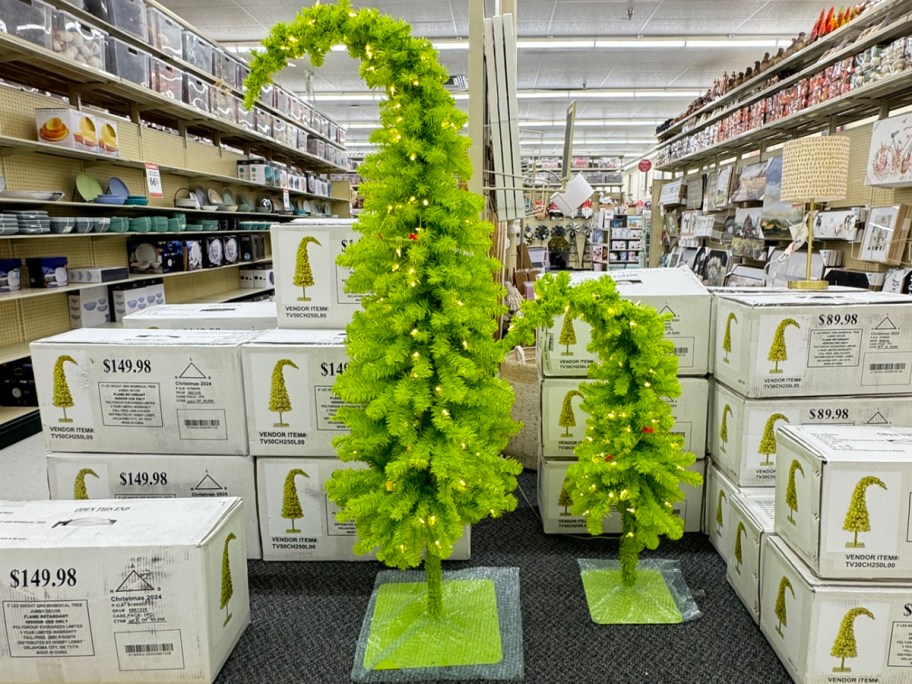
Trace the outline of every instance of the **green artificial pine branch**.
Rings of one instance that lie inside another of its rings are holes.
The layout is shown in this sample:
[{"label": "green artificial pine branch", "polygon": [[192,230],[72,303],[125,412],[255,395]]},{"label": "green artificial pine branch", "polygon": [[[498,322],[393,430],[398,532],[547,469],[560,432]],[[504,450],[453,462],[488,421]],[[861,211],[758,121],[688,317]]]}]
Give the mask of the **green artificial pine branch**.
[{"label": "green artificial pine branch", "polygon": [[365,205],[356,227],[362,237],[339,258],[339,264],[353,269],[345,289],[363,294],[362,309],[347,328],[348,367],[334,385],[338,396],[350,405],[339,409],[337,416],[350,430],[334,442],[341,460],[366,462],[367,469],[337,471],[326,485],[328,496],[340,506],[339,521],[354,521],[359,539],[354,548],[359,554],[374,551],[383,563],[403,569],[417,566],[427,556],[428,608],[435,615],[441,608],[439,560],[449,557],[465,526],[516,508],[513,492],[521,466],[500,453],[519,426],[510,419],[513,391],[497,374],[505,351],[495,340],[504,291],[496,279],[501,267],[490,255],[492,225],[479,219],[485,201],[459,187],[470,177],[469,140],[459,133],[466,119],[444,87],[448,75],[428,40],[412,37],[409,26],[371,9],[352,9],[347,1],[334,5],[316,5],[302,9],[292,22],[276,24],[253,57],[245,104],[251,108],[262,87],[291,60],[307,55],[317,67],[334,44],[342,44],[359,63],[365,84],[386,94],[379,106],[381,125],[370,137],[378,149],[358,168]]}]

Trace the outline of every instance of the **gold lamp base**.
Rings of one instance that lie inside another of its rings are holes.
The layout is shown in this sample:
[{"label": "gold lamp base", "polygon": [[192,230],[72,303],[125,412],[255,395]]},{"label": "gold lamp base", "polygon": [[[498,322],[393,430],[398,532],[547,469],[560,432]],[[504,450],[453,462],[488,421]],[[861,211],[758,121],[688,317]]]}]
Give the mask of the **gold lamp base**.
[{"label": "gold lamp base", "polygon": [[828,282],[824,280],[795,280],[787,282],[788,289],[809,290],[826,290],[828,287]]}]

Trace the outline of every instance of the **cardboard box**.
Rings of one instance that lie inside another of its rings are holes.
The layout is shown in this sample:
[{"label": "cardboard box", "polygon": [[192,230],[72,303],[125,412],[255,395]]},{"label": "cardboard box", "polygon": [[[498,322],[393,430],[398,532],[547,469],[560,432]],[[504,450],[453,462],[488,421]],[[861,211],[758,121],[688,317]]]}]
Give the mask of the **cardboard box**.
[{"label": "cardboard box", "polygon": [[[352,549],[357,540],[354,522],[339,523],[336,519],[338,508],[326,495],[324,484],[336,470],[365,467],[357,463],[343,463],[337,459],[264,458],[256,457],[256,462],[259,515],[264,561],[377,560],[374,554],[356,555]],[[455,544],[451,560],[467,560],[470,556],[470,526],[466,526],[463,537]],[[301,511],[301,518],[286,518],[286,496],[289,492],[296,497]],[[293,484],[286,488],[289,479]]]},{"label": "cardboard box", "polygon": [[[112,308],[112,320],[116,322],[121,322],[126,315],[140,310],[140,305],[145,309],[145,283],[138,281],[128,283],[120,283],[109,287],[109,297]],[[139,301],[141,296],[142,302]]]},{"label": "cardboard box", "polygon": [[[333,329],[343,328],[349,323],[354,312],[360,309],[361,294],[345,293],[345,285],[351,270],[337,265],[336,260],[348,245],[359,237],[352,229],[354,219],[306,219],[271,226],[271,239],[275,274],[279,327]],[[310,267],[296,275],[296,264]]]},{"label": "cardboard box", "polygon": [[129,278],[129,269],[126,267],[106,267],[104,268],[68,268],[68,278],[70,283],[77,284],[98,284],[118,280],[124,280]]},{"label": "cardboard box", "polygon": [[162,240],[134,238],[127,241],[128,260],[130,272],[140,274],[158,274],[178,272],[184,271],[184,246],[182,241],[176,240]]},{"label": "cardboard box", "polygon": [[909,648],[909,597],[912,592],[912,582],[827,582],[815,577],[780,538],[770,537],[764,547],[761,581],[760,628],[792,678],[799,684],[827,684],[835,682],[902,684],[908,683],[912,658]]},{"label": "cardboard box", "polygon": [[40,108],[35,110],[35,117],[38,140],[44,143],[70,149],[91,152],[99,152],[99,131],[95,115],[90,113],[66,107]]},{"label": "cardboard box", "polygon": [[[717,315],[719,299],[724,296],[745,294],[754,295],[776,294],[787,292],[786,288],[758,287],[722,287],[706,286],[712,296],[711,300],[710,317],[710,341],[712,341],[717,324]],[[710,342],[709,347],[708,365],[711,374],[715,366],[715,345]]]},{"label": "cardboard box", "polygon": [[47,448],[51,451],[184,454],[247,455],[246,419],[243,402],[244,389],[240,363],[240,344],[250,338],[250,333],[229,331],[162,331],[99,328],[75,330],[31,343],[31,354],[35,366],[40,410]]},{"label": "cardboard box", "polygon": [[123,320],[124,328],[161,329],[230,330],[268,330],[276,327],[276,307],[274,302],[263,301],[261,302],[238,302],[234,303],[158,305],[125,316]]},{"label": "cardboard box", "polygon": [[707,464],[706,475],[704,485],[705,499],[703,509],[702,531],[706,534],[710,542],[726,563],[730,563],[732,550],[731,538],[734,530],[731,521],[731,503],[734,497],[739,491],[738,487],[718,469],[710,460]]},{"label": "cardboard box", "polygon": [[729,583],[757,624],[760,619],[760,590],[762,558],[768,538],[773,535],[775,498],[771,490],[766,490],[767,494],[758,494],[756,489],[750,496],[737,491],[730,500],[729,519],[732,530],[729,541],[731,542],[727,562],[727,576]]},{"label": "cardboard box", "polygon": [[714,374],[717,379],[748,398],[841,395],[899,394],[912,392],[912,296],[857,290],[850,292],[792,292],[779,295],[742,295],[721,297],[718,303],[718,323],[714,332],[716,351]]},{"label": "cardboard box", "polygon": [[[572,461],[561,459],[555,460],[540,458],[538,466],[538,501],[545,534],[589,534],[583,517],[571,515],[569,507],[561,504],[561,494],[567,470]],[[674,503],[674,513],[685,521],[684,532],[699,532],[701,527],[703,496],[703,485],[696,487],[682,486],[686,499]],[[611,535],[621,534],[620,517],[615,513],[603,520],[603,533]],[[688,469],[704,475],[706,460],[698,460]]]},{"label": "cardboard box", "polygon": [[0,292],[20,291],[21,287],[21,282],[22,272],[21,274],[22,262],[20,258],[7,258],[5,259],[0,259]]},{"label": "cardboard box", "polygon": [[0,609],[4,613],[0,625],[0,682],[64,681],[121,684],[125,682],[176,681],[204,684],[213,682],[250,620],[242,502],[234,497],[221,499],[152,501],[130,500],[0,502],[4,531],[0,544]]},{"label": "cardboard box", "polygon": [[346,425],[334,420],[336,410],[345,404],[331,391],[336,379],[348,365],[344,331],[318,330],[279,330],[261,332],[243,345],[242,350],[250,452],[257,456],[282,456],[337,457],[331,440],[347,431]]},{"label": "cardboard box", "polygon": [[202,264],[204,269],[221,267],[224,263],[224,244],[221,236],[207,236],[202,239],[202,253],[203,259]]},{"label": "cardboard box", "polygon": [[119,132],[117,119],[105,116],[95,113],[94,117],[98,134],[98,153],[115,158],[120,158],[119,137]]},{"label": "cardboard box", "polygon": [[70,321],[70,325],[72,329],[102,326],[111,321],[111,308],[108,290],[107,286],[96,286],[67,292]]},{"label": "cardboard box", "polygon": [[[541,398],[542,414],[542,455],[547,458],[562,458],[575,459],[574,450],[585,436],[587,415],[578,407],[582,399],[578,389],[580,384],[588,381],[581,379],[545,378],[542,383]],[[683,449],[693,452],[698,459],[703,459],[706,453],[708,397],[709,381],[705,378],[680,378],[681,396],[668,400],[676,422],[671,431],[684,437]],[[569,401],[570,416],[564,416],[563,406]],[[562,422],[571,424],[562,426]]]},{"label": "cardboard box", "polygon": [[55,288],[68,286],[67,257],[63,256],[45,257],[26,258],[26,266],[28,271],[30,287],[35,288]]},{"label": "cardboard box", "polygon": [[246,456],[196,456],[189,458],[185,455],[139,454],[70,453],[52,452],[47,455],[49,491],[51,499],[163,499],[209,497],[239,497],[244,501],[243,512],[248,559],[261,559],[253,457]]},{"label": "cardboard box", "polygon": [[738,486],[773,487],[775,483],[777,455],[776,427],[780,425],[860,425],[912,427],[912,396],[833,396],[791,399],[747,399],[718,382],[714,383],[713,402],[709,440],[712,459]]},{"label": "cardboard box", "polygon": [[[682,376],[702,376],[708,373],[708,350],[710,303],[711,297],[699,279],[690,271],[683,269],[633,269],[604,272],[571,272],[571,280],[573,284],[600,277],[612,277],[622,298],[656,308],[661,313],[672,313],[673,319],[666,322],[666,339],[673,342],[679,365],[678,374]],[[576,344],[560,344],[565,317],[559,316],[549,330],[537,334],[537,354],[542,374],[548,376],[585,377],[588,367],[597,357],[585,349],[591,340],[590,327],[582,321],[573,321]]]},{"label": "cardboard box", "polygon": [[239,287],[242,289],[273,289],[275,286],[275,275],[273,269],[269,268],[241,268],[239,271]]}]

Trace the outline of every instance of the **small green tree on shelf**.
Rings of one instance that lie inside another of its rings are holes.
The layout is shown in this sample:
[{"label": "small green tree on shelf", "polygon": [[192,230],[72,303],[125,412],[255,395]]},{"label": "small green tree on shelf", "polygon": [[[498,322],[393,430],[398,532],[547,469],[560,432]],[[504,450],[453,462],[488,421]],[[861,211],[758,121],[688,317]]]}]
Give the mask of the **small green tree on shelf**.
[{"label": "small green tree on shelf", "polygon": [[298,301],[311,301],[311,298],[306,296],[306,288],[315,285],[315,282],[309,256],[308,250],[309,244],[315,244],[320,247],[320,243],[315,237],[309,236],[305,236],[300,241],[297,249],[295,271],[293,281],[294,286],[302,287],[302,295],[298,297]]},{"label": "small green tree on shelf", "polygon": [[780,322],[776,329],[768,355],[768,360],[775,363],[775,367],[768,372],[772,374],[778,374],[784,372],[779,367],[779,363],[787,360],[787,350],[785,338],[785,331],[790,325],[800,329],[798,322],[791,318],[787,318]]},{"label": "small green tree on shelf", "polygon": [[74,481],[74,500],[87,500],[90,498],[88,494],[85,479],[87,476],[100,477],[90,468],[83,468],[78,471]]},{"label": "small green tree on shelf", "polygon": [[728,416],[733,413],[729,404],[725,404],[723,409],[720,430],[720,439],[721,443],[720,447],[722,452],[726,451],[726,446],[728,442]]},{"label": "small green tree on shelf", "polygon": [[775,425],[777,421],[783,420],[787,423],[789,422],[787,417],[781,413],[774,413],[768,419],[765,424],[762,437],[758,449],[758,453],[765,456],[765,460],[760,464],[764,466],[773,465],[773,461],[769,458],[777,453],[777,443],[775,435]]},{"label": "small green tree on shelf", "polygon": [[78,365],[75,359],[69,355],[60,355],[56,360],[53,371],[53,391],[52,404],[56,407],[63,409],[63,415],[57,422],[68,423],[73,422],[72,418],[67,417],[66,409],[74,406],[74,401],[68,383],[64,366],[65,363],[72,363]]},{"label": "small green tree on shelf", "polygon": [[572,405],[573,398],[584,396],[579,390],[570,390],[565,396],[562,403],[562,407],[560,412],[558,425],[565,428],[564,436],[570,436],[570,428],[577,425]]},{"label": "small green tree on shelf", "polygon": [[782,628],[787,626],[787,609],[786,590],[790,591],[794,599],[795,595],[790,581],[787,577],[783,576],[780,581],[774,608],[774,612],[778,621],[775,630],[780,636],[784,638]]},{"label": "small green tree on shelf", "polygon": [[568,315],[565,315],[559,338],[559,344],[564,345],[566,350],[562,354],[563,356],[567,356],[571,355],[570,346],[576,344],[577,340],[572,317]]},{"label": "small green tree on shelf", "polygon": [[804,477],[804,469],[798,461],[793,459],[790,465],[787,480],[785,499],[786,504],[789,509],[787,520],[794,525],[796,522],[792,514],[798,511],[799,506],[795,476],[799,471]]},{"label": "small green tree on shelf", "polygon": [[309,475],[301,469],[292,469],[287,474],[284,482],[283,499],[281,514],[282,518],[291,520],[291,528],[285,531],[290,534],[298,534],[301,532],[294,525],[295,520],[303,518],[303,512],[296,486],[295,479],[298,475],[309,479]]},{"label": "small green tree on shelf", "polygon": [[722,347],[725,353],[723,359],[724,363],[729,363],[729,360],[728,356],[732,349],[731,326],[733,322],[737,324],[738,323],[737,318],[734,312],[730,312],[727,318],[724,336],[723,338]]},{"label": "small green tree on shelf", "polygon": [[224,541],[221,568],[221,583],[220,608],[226,610],[226,616],[223,623],[223,626],[228,624],[232,617],[229,608],[229,604],[230,600],[233,595],[233,586],[230,563],[229,548],[229,543],[237,538],[235,534],[231,531]]},{"label": "small green tree on shelf", "polygon": [[845,658],[856,658],[858,654],[857,643],[854,627],[854,622],[857,617],[862,615],[875,621],[875,615],[867,608],[858,606],[847,611],[842,620],[835,640],[831,649],[831,656],[840,659],[840,665],[833,668],[833,672],[842,673],[851,672],[851,668],[845,666]]},{"label": "small green tree on shelf", "polygon": [[746,533],[746,529],[742,521],[739,521],[736,531],[736,538],[734,548],[734,557],[736,561],[735,569],[739,575],[741,572],[741,566],[743,563],[742,533]]},{"label": "small green tree on shelf", "polygon": [[887,491],[887,485],[880,479],[874,476],[865,476],[858,481],[853,491],[843,525],[843,530],[854,533],[853,541],[846,542],[846,548],[864,548],[865,544],[858,541],[859,532],[868,532],[871,528],[870,517],[866,500],[866,491],[869,486],[877,486]]},{"label": "small green tree on shelf", "polygon": [[280,359],[275,365],[272,372],[269,407],[270,412],[277,412],[279,415],[278,422],[274,423],[274,427],[289,427],[289,424],[283,421],[283,413],[290,412],[292,407],[285,380],[283,371],[286,366],[296,369],[299,367],[290,359]]}]

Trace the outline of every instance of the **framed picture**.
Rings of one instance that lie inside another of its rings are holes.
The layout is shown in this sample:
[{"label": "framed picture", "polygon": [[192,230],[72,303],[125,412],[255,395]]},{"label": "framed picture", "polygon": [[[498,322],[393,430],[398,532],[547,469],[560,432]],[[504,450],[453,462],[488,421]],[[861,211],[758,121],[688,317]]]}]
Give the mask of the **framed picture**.
[{"label": "framed picture", "polygon": [[680,260],[680,264],[687,266],[690,270],[694,270],[695,261],[699,250],[697,247],[685,247]]},{"label": "framed picture", "polygon": [[912,115],[906,114],[877,121],[873,126],[865,179],[865,185],[885,187],[907,187],[912,185]]},{"label": "framed picture", "polygon": [[707,175],[704,206],[704,211],[710,212],[723,210],[729,205],[730,189],[733,172],[733,167],[730,166],[725,168],[712,171]]},{"label": "framed picture", "polygon": [[708,247],[700,247],[697,252],[692,269],[695,274],[702,279],[703,277],[704,270],[707,257],[710,251]]},{"label": "framed picture", "polygon": [[719,240],[724,244],[731,244],[735,230],[735,217],[732,215],[724,218],[723,229]]},{"label": "framed picture", "polygon": [[799,225],[804,217],[804,211],[803,204],[796,204],[780,201],[782,162],[781,156],[770,160],[766,172],[766,189],[763,201],[761,224],[765,239],[792,239],[791,229],[793,225]]},{"label": "framed picture", "polygon": [[699,212],[695,211],[685,211],[681,213],[680,234],[681,237],[693,237],[695,233],[696,222],[699,217]]},{"label": "framed picture", "polygon": [[732,192],[731,203],[748,202],[762,202],[766,192],[767,172],[770,161],[752,164],[741,168]]},{"label": "framed picture", "polygon": [[754,208],[742,208],[736,209],[734,220],[734,237],[749,238],[764,240],[765,236],[761,226],[762,219],[762,208],[758,207]]},{"label": "framed picture", "polygon": [[706,175],[702,175],[694,177],[688,178],[686,185],[686,201],[685,199],[686,208],[696,210],[702,209],[703,204],[704,190],[706,179]]},{"label": "framed picture", "polygon": [[673,210],[667,212],[664,214],[663,223],[664,229],[668,236],[674,238],[678,236],[680,227],[681,212]]},{"label": "framed picture", "polygon": [[813,233],[815,239],[857,241],[859,229],[863,227],[866,210],[863,206],[848,209],[815,212]]},{"label": "framed picture", "polygon": [[674,206],[683,204],[686,190],[683,180],[677,180],[666,183],[661,189],[660,194],[660,203],[664,206]]},{"label": "framed picture", "polygon": [[753,238],[744,238],[735,236],[732,241],[731,248],[731,255],[750,259],[756,261],[765,261],[767,256],[767,249],[765,241]]},{"label": "framed picture", "polygon": [[912,274],[912,268],[899,267],[901,268],[893,268],[886,271],[882,288],[883,292],[898,294],[909,294],[910,277]]},{"label": "framed picture", "polygon": [[722,286],[726,275],[730,256],[727,251],[717,250],[709,250],[704,264],[703,273],[703,281],[708,286]]},{"label": "framed picture", "polygon": [[733,267],[731,273],[726,276],[724,285],[727,287],[764,287],[766,284],[766,277],[763,269],[738,264]]},{"label": "framed picture", "polygon": [[676,246],[670,251],[667,262],[667,267],[671,268],[675,268],[680,266],[683,249]]},{"label": "framed picture", "polygon": [[900,204],[889,206],[871,208],[866,225],[858,259],[865,261],[869,261],[894,265],[900,265],[912,218],[909,213],[909,205]]}]

